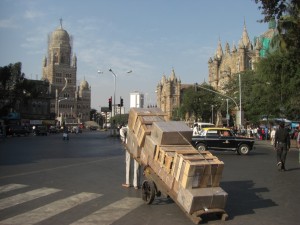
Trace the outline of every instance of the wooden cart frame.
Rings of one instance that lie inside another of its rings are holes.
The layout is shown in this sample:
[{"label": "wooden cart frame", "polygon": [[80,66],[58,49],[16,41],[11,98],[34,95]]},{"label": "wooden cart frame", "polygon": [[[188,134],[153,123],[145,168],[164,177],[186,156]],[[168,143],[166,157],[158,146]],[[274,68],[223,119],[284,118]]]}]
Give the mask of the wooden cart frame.
[{"label": "wooden cart frame", "polygon": [[200,210],[192,213],[192,214],[187,213],[186,211],[177,200],[176,193],[172,190],[167,187],[167,186],[149,166],[145,166],[144,171],[144,175],[146,178],[143,182],[141,187],[142,191],[142,198],[145,202],[147,204],[151,204],[155,198],[161,196],[161,193],[162,194],[171,198],[185,213],[195,224],[199,224],[202,220],[201,216],[209,214],[214,214],[218,215],[220,219],[224,221],[227,220],[228,216],[224,209],[215,208],[213,209]]}]

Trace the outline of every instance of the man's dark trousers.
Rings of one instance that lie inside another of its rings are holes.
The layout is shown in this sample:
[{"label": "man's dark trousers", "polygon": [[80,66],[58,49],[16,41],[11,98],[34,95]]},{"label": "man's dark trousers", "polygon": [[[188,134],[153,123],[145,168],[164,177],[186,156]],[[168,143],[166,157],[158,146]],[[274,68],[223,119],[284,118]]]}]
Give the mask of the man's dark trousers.
[{"label": "man's dark trousers", "polygon": [[278,164],[280,162],[282,163],[281,168],[282,169],[286,170],[285,169],[285,164],[287,153],[287,144],[285,143],[279,142],[277,148],[277,160]]}]

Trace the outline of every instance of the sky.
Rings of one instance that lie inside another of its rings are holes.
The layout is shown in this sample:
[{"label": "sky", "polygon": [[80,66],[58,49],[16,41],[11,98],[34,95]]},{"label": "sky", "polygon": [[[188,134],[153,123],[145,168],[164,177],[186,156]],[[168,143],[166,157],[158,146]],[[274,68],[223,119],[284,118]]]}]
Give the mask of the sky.
[{"label": "sky", "polygon": [[[237,45],[241,37],[245,23],[250,39],[260,35],[267,30],[268,24],[256,22],[264,17],[253,0],[92,0],[0,0],[0,67],[5,66],[11,63],[22,62],[22,71],[28,79],[42,79],[42,62],[47,53],[47,36],[60,26],[60,18],[62,18],[62,26],[73,38],[73,51],[77,57],[77,86],[84,79],[91,85],[92,94],[91,107],[99,111],[101,107],[107,107],[109,97],[114,95],[114,77],[109,68],[116,74],[116,104],[119,103],[120,95],[124,99],[125,111],[129,110],[129,103],[130,93],[137,91],[145,94],[145,106],[156,104],[156,97],[155,90],[163,75],[168,78],[174,69],[176,77],[180,79],[183,84],[201,83],[208,80],[208,59],[214,56],[219,40],[224,48],[227,41],[231,48],[233,44]],[[133,73],[127,73],[130,69]]]}]

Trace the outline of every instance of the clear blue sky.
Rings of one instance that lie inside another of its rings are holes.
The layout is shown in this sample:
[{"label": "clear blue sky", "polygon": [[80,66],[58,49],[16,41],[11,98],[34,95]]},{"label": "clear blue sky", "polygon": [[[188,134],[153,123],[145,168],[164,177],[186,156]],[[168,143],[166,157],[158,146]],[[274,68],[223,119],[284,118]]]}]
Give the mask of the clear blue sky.
[{"label": "clear blue sky", "polygon": [[[117,75],[117,101],[121,95],[128,111],[129,92],[138,91],[146,93],[146,104],[155,102],[155,89],[163,74],[169,77],[173,67],[177,76],[184,84],[201,83],[208,80],[208,68],[207,63],[210,57],[213,57],[220,38],[223,50],[226,42],[237,45],[242,33],[245,20],[248,33],[251,40],[267,30],[268,24],[256,22],[263,17],[254,0],[93,0],[0,0],[0,66],[4,66],[10,63],[22,62],[22,70],[28,79],[40,79],[42,72],[42,61],[47,52],[47,35],[55,30],[59,25],[59,19],[63,18],[63,27],[73,38],[73,52],[77,55],[78,63],[77,76],[78,82],[86,79],[92,87],[92,108],[99,110],[99,106],[107,106],[109,97],[113,95],[113,75],[108,71],[110,67]],[[104,71],[100,76],[97,72],[98,70]],[[125,74],[129,70],[133,70],[132,74]]]}]

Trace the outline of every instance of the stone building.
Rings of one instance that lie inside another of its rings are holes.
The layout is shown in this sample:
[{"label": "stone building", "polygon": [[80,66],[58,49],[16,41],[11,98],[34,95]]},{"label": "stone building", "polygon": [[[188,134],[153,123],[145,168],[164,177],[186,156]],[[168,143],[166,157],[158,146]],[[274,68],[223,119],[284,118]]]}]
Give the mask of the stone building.
[{"label": "stone building", "polygon": [[90,119],[91,100],[91,88],[86,80],[81,81],[80,85],[77,87],[77,59],[76,55],[72,53],[72,47],[73,38],[69,35],[67,31],[62,28],[62,19],[60,22],[60,26],[48,36],[48,55],[43,59],[42,75],[42,79],[49,81],[49,92],[51,96],[50,109],[51,113],[55,113],[57,120],[66,122],[67,123],[79,123],[87,121]]},{"label": "stone building", "polygon": [[255,70],[255,63],[258,62],[261,57],[265,57],[267,52],[270,50],[270,42],[276,33],[276,24],[273,20],[269,24],[269,29],[263,34],[258,37],[253,38],[255,43],[251,42],[247,30],[245,23],[243,28],[242,36],[238,43],[237,47],[234,43],[231,49],[227,41],[224,52],[220,40],[217,47],[216,53],[213,58],[209,58],[208,65],[208,70],[209,84],[217,90],[221,91],[226,83],[235,75],[241,72],[248,70]]},{"label": "stone building", "polygon": [[180,79],[176,77],[174,69],[173,69],[171,74],[169,78],[168,78],[164,75],[163,75],[161,80],[158,84],[156,89],[157,101],[157,107],[161,109],[162,109],[162,111],[166,112],[169,119],[173,118],[172,117],[172,114],[174,109],[179,107],[181,103],[182,91],[183,93],[184,89],[192,85],[185,84],[181,84],[181,80]]},{"label": "stone building", "polygon": [[[215,56],[208,61],[208,70],[209,84],[217,90],[221,91],[225,83],[235,75],[243,71],[255,69],[255,63],[258,62],[261,57],[265,57],[269,51],[270,52],[275,51],[270,45],[271,40],[276,34],[276,25],[275,21],[270,21],[268,30],[260,36],[254,38],[254,45],[250,40],[245,23],[243,29],[242,36],[238,43],[238,46],[233,45],[231,49],[228,43],[226,43],[224,52],[223,50],[220,39],[218,44]],[[195,85],[193,84],[181,84],[181,80],[176,77],[174,69],[168,79],[164,74],[156,88],[157,102],[157,106],[167,113],[169,118],[171,118],[173,110],[181,105],[182,92],[187,88]]]}]

